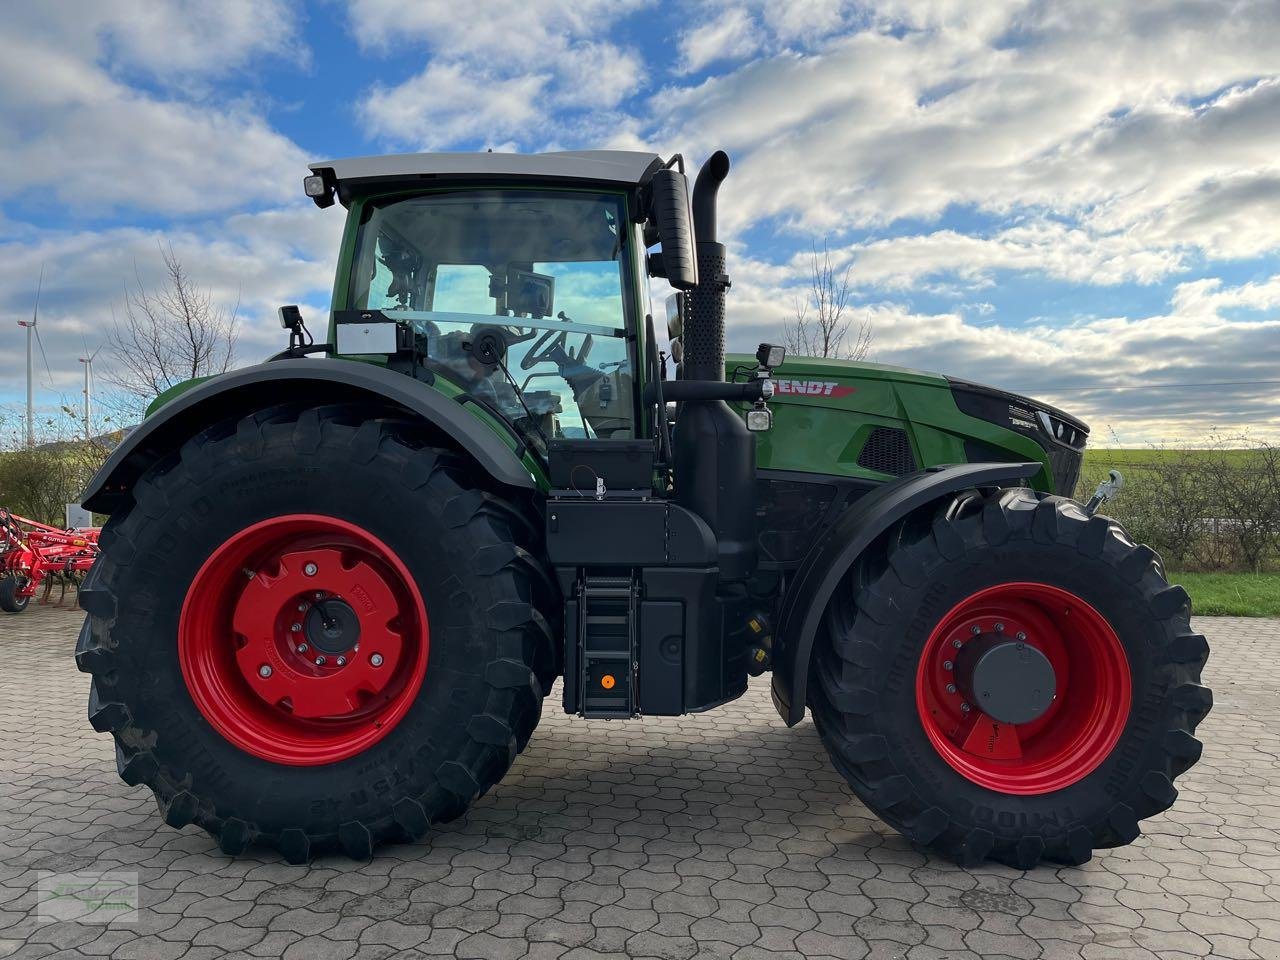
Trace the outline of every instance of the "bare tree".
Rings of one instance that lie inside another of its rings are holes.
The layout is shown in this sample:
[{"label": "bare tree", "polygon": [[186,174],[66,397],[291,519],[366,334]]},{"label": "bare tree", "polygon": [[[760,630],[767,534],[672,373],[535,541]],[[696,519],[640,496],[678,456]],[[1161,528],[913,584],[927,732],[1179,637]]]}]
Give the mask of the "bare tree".
[{"label": "bare tree", "polygon": [[858,360],[867,357],[873,337],[873,329],[869,316],[865,313],[854,324],[854,318],[848,314],[850,294],[850,264],[840,273],[833,264],[828,243],[825,239],[821,254],[814,243],[812,252],[810,288],[805,298],[797,298],[792,319],[784,323],[783,340],[787,351],[793,355]]},{"label": "bare tree", "polygon": [[113,363],[104,377],[130,399],[144,404],[180,381],[225,372],[233,365],[237,340],[238,302],[229,313],[215,303],[210,291],[195,284],[170,244],[159,246],[167,277],[161,289],[148,289],[135,271],[136,286],[125,293],[123,320],[114,320],[106,338]]}]

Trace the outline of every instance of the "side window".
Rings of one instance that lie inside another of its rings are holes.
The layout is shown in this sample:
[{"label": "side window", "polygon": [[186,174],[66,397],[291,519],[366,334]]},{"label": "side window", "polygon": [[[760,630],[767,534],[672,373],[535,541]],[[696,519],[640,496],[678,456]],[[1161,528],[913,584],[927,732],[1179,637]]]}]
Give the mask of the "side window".
[{"label": "side window", "polygon": [[381,309],[392,305],[387,293],[392,282],[392,273],[385,263],[378,249],[372,265],[367,298],[365,306],[369,309]]}]

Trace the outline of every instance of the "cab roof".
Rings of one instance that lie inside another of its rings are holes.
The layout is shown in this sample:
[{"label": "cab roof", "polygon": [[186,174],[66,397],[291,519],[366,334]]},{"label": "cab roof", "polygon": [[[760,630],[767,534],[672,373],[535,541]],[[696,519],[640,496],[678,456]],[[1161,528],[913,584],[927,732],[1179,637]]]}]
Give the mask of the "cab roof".
[{"label": "cab roof", "polygon": [[336,189],[344,205],[354,196],[398,184],[422,180],[475,180],[555,182],[631,187],[643,184],[663,165],[657,154],[629,151],[587,150],[524,154],[489,152],[425,153],[361,157],[318,162],[308,165],[314,174],[322,174]]}]

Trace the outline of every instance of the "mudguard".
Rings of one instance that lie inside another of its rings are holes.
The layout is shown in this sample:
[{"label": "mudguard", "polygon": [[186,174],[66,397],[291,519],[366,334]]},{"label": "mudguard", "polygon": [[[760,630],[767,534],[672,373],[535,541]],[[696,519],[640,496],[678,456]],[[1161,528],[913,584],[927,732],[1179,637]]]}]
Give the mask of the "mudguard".
[{"label": "mudguard", "polygon": [[499,484],[534,490],[536,482],[512,449],[493,431],[455,401],[436,390],[405,375],[374,364],[340,359],[291,359],[268,362],[215,377],[191,389],[158,409],[125,437],[87,487],[81,503],[94,512],[111,513],[136,480],[154,461],[179,447],[185,440],[218,421],[289,401],[322,404],[367,400],[387,402],[424,421],[449,438]]},{"label": "mudguard", "polygon": [[774,642],[772,697],[781,717],[790,727],[801,721],[805,714],[810,657],[818,629],[830,598],[857,558],[888,528],[915,511],[948,496],[976,487],[1009,485],[1033,477],[1044,468],[1040,462],[1019,463],[977,463],[936,467],[887,484],[858,499],[811,547],[791,581],[784,599]]}]

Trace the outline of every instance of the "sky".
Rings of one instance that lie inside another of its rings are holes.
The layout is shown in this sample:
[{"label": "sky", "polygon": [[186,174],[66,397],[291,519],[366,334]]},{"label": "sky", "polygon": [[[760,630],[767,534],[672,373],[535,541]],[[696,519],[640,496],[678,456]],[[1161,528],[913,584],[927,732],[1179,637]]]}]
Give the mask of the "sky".
[{"label": "sky", "polygon": [[826,247],[851,280],[854,317],[874,324],[873,359],[996,384],[1053,402],[1091,422],[1097,443],[1193,443],[1211,433],[1280,439],[1280,4],[1273,0],[929,0],[664,3],[642,0],[472,0],[463,6],[443,0],[200,0],[47,0],[5,6],[0,38],[0,404],[9,414],[26,393],[24,331],[43,266],[40,324],[49,369],[37,353],[37,402],[44,411],[80,401],[81,355],[100,346],[129,285],[159,278],[159,243],[171,243],[194,279],[242,316],[240,361],[255,363],[283,343],[274,308],[296,302],[313,318],[327,311],[342,211],[316,209],[300,191],[307,161],[385,152],[615,148],[682,153],[693,168],[719,147],[734,161],[721,195],[721,238],[730,245],[729,346],[746,350],[779,334],[807,285],[813,247]]}]

